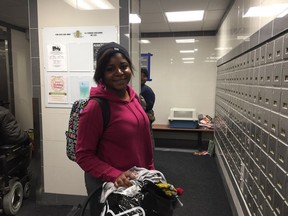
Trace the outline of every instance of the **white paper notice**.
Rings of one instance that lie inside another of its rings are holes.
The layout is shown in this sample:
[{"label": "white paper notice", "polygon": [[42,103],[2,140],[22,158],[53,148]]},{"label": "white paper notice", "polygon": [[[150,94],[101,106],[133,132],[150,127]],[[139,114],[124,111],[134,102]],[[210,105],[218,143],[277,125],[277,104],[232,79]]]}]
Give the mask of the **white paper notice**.
[{"label": "white paper notice", "polygon": [[47,71],[67,71],[67,56],[66,47],[63,45],[58,45],[54,44],[56,45],[48,45],[47,48],[48,59],[47,66]]},{"label": "white paper notice", "polygon": [[91,50],[91,44],[89,43],[72,43],[68,45],[69,47],[68,55],[69,59],[69,71],[91,71],[91,54],[90,56]]}]

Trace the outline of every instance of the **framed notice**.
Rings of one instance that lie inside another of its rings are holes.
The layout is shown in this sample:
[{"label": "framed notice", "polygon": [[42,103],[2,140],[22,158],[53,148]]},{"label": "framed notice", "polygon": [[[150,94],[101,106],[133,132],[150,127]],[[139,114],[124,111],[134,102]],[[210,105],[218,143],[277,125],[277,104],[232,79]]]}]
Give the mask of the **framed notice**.
[{"label": "framed notice", "polygon": [[96,65],[96,54],[101,45],[111,42],[118,42],[118,26],[83,26],[81,27],[49,27],[43,29],[43,46],[45,82],[45,103],[46,107],[71,107],[74,101],[81,98],[85,98],[89,97],[90,88],[96,85],[93,79],[93,77]]}]

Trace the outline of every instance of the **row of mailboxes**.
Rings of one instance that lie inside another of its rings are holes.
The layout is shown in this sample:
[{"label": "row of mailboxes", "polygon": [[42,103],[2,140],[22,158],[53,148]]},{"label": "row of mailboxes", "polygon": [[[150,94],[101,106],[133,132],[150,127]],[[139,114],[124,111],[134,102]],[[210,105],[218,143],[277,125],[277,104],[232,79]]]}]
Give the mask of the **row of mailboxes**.
[{"label": "row of mailboxes", "polygon": [[288,215],[288,33],[285,33],[260,44],[252,50],[248,50],[240,54],[236,53],[237,49],[232,50],[230,57],[226,57],[219,61],[217,67],[216,99],[215,112],[215,140],[220,153],[233,178],[238,185],[249,209],[252,215],[277,215],[279,216]]},{"label": "row of mailboxes", "polygon": [[235,48],[230,56],[218,62],[216,92],[215,119],[215,141],[224,160],[240,189],[247,205],[252,215],[288,215],[288,33],[286,33],[260,44],[255,49],[244,52],[240,55],[236,54]]},{"label": "row of mailboxes", "polygon": [[248,167],[245,166],[243,179],[246,185],[248,190],[256,201],[257,206],[261,206],[264,197],[277,215],[283,215],[283,204],[286,200],[284,199],[287,197],[288,177],[284,171],[267,156],[267,161],[265,165],[266,167],[266,171],[262,169],[261,164],[260,166],[250,157],[245,158],[248,162]]},{"label": "row of mailboxes", "polygon": [[259,211],[262,213],[259,215],[277,215],[282,216],[287,214],[288,206],[285,202],[284,198],[278,190],[273,184],[261,170],[259,172],[259,179],[255,180],[254,176],[245,168],[244,171],[244,177],[243,179],[244,183],[242,187],[243,196],[247,199],[247,204],[250,208],[253,216],[255,212]]},{"label": "row of mailboxes", "polygon": [[261,133],[261,131],[265,131],[277,137],[283,141],[287,143],[288,141],[288,116],[282,115],[281,113],[277,113],[272,110],[267,109],[263,107],[246,102],[241,100],[235,101],[235,98],[230,98],[224,95],[221,95],[221,93],[217,93],[216,98],[216,103],[222,110],[225,113],[224,118],[230,119],[237,123],[242,130],[246,133],[250,135],[257,142],[257,134]]},{"label": "row of mailboxes", "polygon": [[288,116],[288,89],[268,88],[260,87],[242,88],[240,85],[235,88],[232,86],[230,86],[225,89],[222,88],[218,88],[217,95],[225,98],[225,100],[229,105],[234,107],[240,111],[244,111],[245,106],[250,106],[259,105],[259,107],[270,109],[276,112],[279,112],[283,114]]},{"label": "row of mailboxes", "polygon": [[[287,207],[284,199],[288,197],[288,176],[286,171],[271,157],[256,144],[251,140],[249,145],[244,146],[237,140],[235,135],[227,133],[230,129],[224,131],[221,129],[217,129],[215,133],[215,139],[226,159],[227,163],[235,177],[240,188],[245,188],[246,190],[242,190],[244,197],[251,212],[261,211],[259,212],[266,215],[268,210],[277,215],[286,215],[287,211]],[[244,187],[242,186],[244,181]],[[250,198],[254,198],[251,201]]]},{"label": "row of mailboxes", "polygon": [[[236,126],[237,127],[227,128],[225,135],[227,140],[230,144],[240,155],[242,160],[245,161],[244,156],[243,150],[250,153],[250,154],[259,165],[262,160],[263,162],[263,153],[268,156],[276,163],[286,172],[288,173],[288,145],[284,142],[278,139],[273,135],[263,131],[259,134],[260,131],[255,131],[256,137],[259,137],[257,142],[250,136],[246,134],[246,133]],[[234,129],[237,128],[237,130]]]},{"label": "row of mailboxes", "polygon": [[243,84],[247,89],[251,85],[269,86],[282,87],[287,87],[288,85],[288,63],[287,61],[285,62],[280,62],[274,63],[267,65],[260,66],[252,68],[249,68],[237,71],[223,73],[219,73],[217,77],[217,83],[232,84]]},{"label": "row of mailboxes", "polygon": [[274,62],[281,61],[288,59],[288,34],[286,34],[266,43],[261,46],[238,57],[224,64],[218,66],[218,71],[221,72],[239,70],[267,64]]}]

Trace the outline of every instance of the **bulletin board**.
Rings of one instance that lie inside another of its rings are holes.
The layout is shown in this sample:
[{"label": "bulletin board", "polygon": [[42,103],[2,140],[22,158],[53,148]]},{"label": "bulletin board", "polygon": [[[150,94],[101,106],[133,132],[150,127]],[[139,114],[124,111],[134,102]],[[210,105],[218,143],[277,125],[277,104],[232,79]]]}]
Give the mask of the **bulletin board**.
[{"label": "bulletin board", "polygon": [[97,85],[93,80],[96,63],[96,55],[100,46],[106,43],[112,42],[118,42],[118,28],[115,26],[89,26],[85,27],[48,27],[43,29],[43,48],[44,62],[45,84],[45,107],[71,107],[74,101],[82,98],[86,98],[89,96],[90,88]]}]

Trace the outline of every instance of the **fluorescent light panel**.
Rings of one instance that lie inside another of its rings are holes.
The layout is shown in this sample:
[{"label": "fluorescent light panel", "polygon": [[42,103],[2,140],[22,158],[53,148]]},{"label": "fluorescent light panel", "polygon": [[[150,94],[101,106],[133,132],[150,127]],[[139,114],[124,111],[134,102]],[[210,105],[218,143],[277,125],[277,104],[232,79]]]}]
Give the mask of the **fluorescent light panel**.
[{"label": "fluorescent light panel", "polygon": [[63,0],[71,6],[77,9],[82,10],[88,10],[105,9],[115,9],[113,5],[107,0]]},{"label": "fluorescent light panel", "polygon": [[272,17],[276,16],[278,17],[282,17],[286,15],[288,11],[288,4],[286,3],[282,3],[284,4],[274,4],[265,6],[261,6],[251,7],[248,9],[247,13],[245,13],[243,17]]},{"label": "fluorescent light panel", "polygon": [[196,48],[192,50],[181,50],[178,52],[183,53],[194,53],[199,50]]},{"label": "fluorescent light panel", "polygon": [[141,19],[138,14],[129,14],[129,23],[132,23],[136,24],[137,23],[141,23]]},{"label": "fluorescent light panel", "polygon": [[204,10],[196,10],[194,11],[189,11],[171,12],[165,12],[165,14],[169,22],[184,22],[199,21],[203,20],[204,12]]},{"label": "fluorescent light panel", "polygon": [[143,39],[139,41],[141,42],[139,43],[143,44],[147,44],[152,43],[148,40]]},{"label": "fluorescent light panel", "polygon": [[244,40],[249,39],[249,36],[243,36],[239,35],[238,37],[237,35],[237,40]]},{"label": "fluorescent light panel", "polygon": [[277,17],[278,18],[280,18],[286,16],[288,13],[288,8],[285,9],[285,10],[280,13]]},{"label": "fluorescent light panel", "polygon": [[194,50],[180,50],[180,53],[194,53],[196,51]]},{"label": "fluorescent light panel", "polygon": [[195,39],[176,39],[176,41],[175,39],[176,43],[195,43]]},{"label": "fluorescent light panel", "polygon": [[214,49],[218,51],[227,50],[232,50],[232,47],[218,47],[216,48]]},{"label": "fluorescent light panel", "polygon": [[183,58],[181,59],[185,61],[188,60],[194,60],[196,58],[193,57],[189,57],[191,58]]}]

